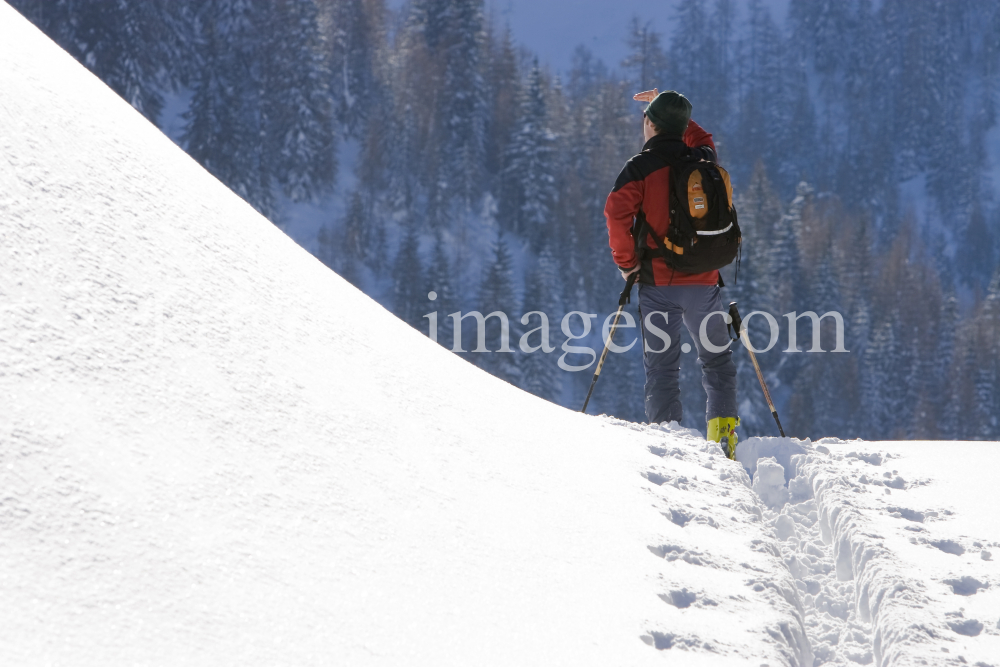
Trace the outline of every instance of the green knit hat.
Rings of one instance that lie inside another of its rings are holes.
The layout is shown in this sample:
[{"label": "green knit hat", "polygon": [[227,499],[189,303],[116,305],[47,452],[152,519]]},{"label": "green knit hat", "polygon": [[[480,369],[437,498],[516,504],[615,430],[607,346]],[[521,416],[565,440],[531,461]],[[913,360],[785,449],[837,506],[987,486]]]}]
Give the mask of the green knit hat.
[{"label": "green knit hat", "polygon": [[679,138],[683,136],[691,117],[692,105],[685,96],[675,91],[665,91],[660,93],[649,103],[644,112],[651,122],[659,128],[666,136]]}]

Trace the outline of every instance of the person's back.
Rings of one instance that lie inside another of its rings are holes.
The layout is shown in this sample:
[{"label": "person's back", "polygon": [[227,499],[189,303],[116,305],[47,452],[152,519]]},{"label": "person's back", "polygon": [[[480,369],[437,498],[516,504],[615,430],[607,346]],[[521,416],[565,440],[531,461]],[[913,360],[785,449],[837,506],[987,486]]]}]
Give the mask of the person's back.
[{"label": "person's back", "polygon": [[[719,272],[715,270],[699,273],[683,273],[668,266],[662,255],[652,251],[666,241],[671,223],[671,165],[680,161],[717,160],[712,136],[691,119],[691,105],[685,97],[673,91],[636,94],[635,99],[650,102],[643,113],[644,147],[623,168],[607,201],[605,213],[613,258],[625,278],[638,271],[639,301],[644,337],[645,409],[648,422],[681,421],[682,415],[679,384],[680,338],[682,320],[695,341],[708,399],[706,418],[709,438],[723,443],[728,455],[733,458],[736,444],[736,373],[727,326],[722,314]],[[645,221],[637,233],[636,219]]]}]

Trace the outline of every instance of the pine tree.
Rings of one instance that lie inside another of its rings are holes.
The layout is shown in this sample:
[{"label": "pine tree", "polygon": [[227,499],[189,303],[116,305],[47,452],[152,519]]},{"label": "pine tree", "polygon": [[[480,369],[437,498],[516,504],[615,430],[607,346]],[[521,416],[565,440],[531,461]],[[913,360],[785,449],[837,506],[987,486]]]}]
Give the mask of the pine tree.
[{"label": "pine tree", "polygon": [[342,252],[362,262],[366,262],[375,250],[374,246],[376,239],[359,191],[354,191],[350,196],[348,209],[343,222],[343,235]]},{"label": "pine tree", "polygon": [[939,394],[940,413],[937,422],[937,428],[943,438],[958,439],[960,424],[961,410],[955,402],[955,390],[953,374],[953,368],[958,358],[956,354],[956,334],[959,323],[958,301],[952,284],[945,285],[940,314],[937,319],[938,335],[934,359],[936,363],[935,376],[940,381]]},{"label": "pine tree", "polygon": [[362,137],[364,123],[375,106],[380,102],[380,87],[376,74],[376,52],[384,39],[381,31],[384,9],[382,3],[363,0],[329,0],[321,10],[327,15],[324,22],[325,44],[329,58],[330,94],[335,118],[349,136]]},{"label": "pine tree", "polygon": [[410,18],[410,24],[422,37],[427,46],[432,50],[436,50],[448,42],[448,26],[451,21],[454,9],[452,0],[415,0],[412,7]]},{"label": "pine tree", "polygon": [[987,225],[981,205],[977,203],[973,208],[970,218],[961,233],[956,256],[956,263],[961,277],[966,284],[975,287],[983,287],[990,272],[996,265],[995,256],[995,249],[996,241]]},{"label": "pine tree", "polygon": [[739,75],[742,89],[739,93],[739,113],[732,144],[732,155],[737,160],[732,171],[737,180],[748,175],[749,167],[762,159],[772,174],[778,173],[781,162],[787,155],[781,148],[780,133],[784,131],[782,123],[787,113],[787,100],[783,70],[784,55],[782,35],[775,25],[769,10],[760,0],[751,0],[749,4],[748,31],[740,52],[741,68]]},{"label": "pine tree", "polygon": [[920,142],[921,164],[926,166],[926,189],[947,217],[951,217],[956,209],[971,213],[972,204],[980,198],[981,174],[987,166],[985,154],[967,145],[965,129],[953,120],[954,109],[961,108],[966,96],[961,77],[943,76],[939,72],[958,71],[962,69],[963,51],[968,50],[968,37],[962,20],[963,10],[956,11],[950,4],[934,3],[927,11],[925,31],[925,62],[923,98],[926,134]]},{"label": "pine tree", "polygon": [[488,92],[484,81],[486,40],[484,28],[482,0],[420,0],[412,4],[401,39],[401,52],[406,60],[398,98],[405,106],[403,111],[416,126],[402,135],[409,144],[408,164],[422,175],[421,180],[428,193],[428,218],[435,226],[445,226],[449,221],[452,199],[467,208],[483,194],[482,180],[485,155]]},{"label": "pine tree", "polygon": [[500,209],[500,218],[504,228],[529,237],[538,249],[546,226],[550,221],[552,208],[555,204],[554,151],[555,134],[549,129],[545,95],[545,85],[541,71],[536,61],[529,76],[526,88],[523,92],[518,126],[510,143],[505,161],[503,198]]},{"label": "pine tree", "polygon": [[471,203],[482,194],[483,163],[485,155],[486,102],[487,98],[483,73],[483,59],[485,47],[485,37],[483,21],[483,0],[452,0],[451,15],[448,27],[448,42],[445,48],[444,87],[442,119],[445,125],[443,134],[448,168],[444,176],[449,185],[449,191],[456,193],[462,202]]},{"label": "pine tree", "polygon": [[[513,313],[518,312],[512,279],[512,261],[507,245],[502,236],[498,236],[493,248],[493,257],[491,262],[485,266],[476,305],[478,310],[485,316],[498,311],[506,315],[509,322]],[[501,325],[495,317],[488,320],[486,330],[486,348],[489,352],[477,353],[473,357],[479,366],[492,374],[513,384],[519,384],[520,376],[516,351],[517,341],[512,334],[507,344],[512,352],[500,352],[503,346]]]},{"label": "pine tree", "polygon": [[608,77],[607,67],[589,48],[581,44],[576,47],[571,58],[571,65],[568,84],[568,91],[571,98],[579,100],[586,100],[596,93],[598,88]]},{"label": "pine tree", "polygon": [[256,24],[252,6],[247,0],[211,0],[204,4],[197,17],[203,56],[190,107],[184,115],[187,122],[181,139],[188,153],[221,181],[265,215],[274,215],[269,166],[263,153],[261,138],[265,130],[260,124],[259,95],[253,56],[253,39]]},{"label": "pine tree", "polygon": [[794,61],[786,64],[782,72],[781,103],[775,110],[774,121],[776,125],[776,131],[768,147],[769,159],[778,166],[776,173],[779,184],[787,186],[813,176],[818,171],[816,163],[825,164],[823,158],[827,157],[816,150],[817,123],[809,89],[805,63]]},{"label": "pine tree", "polygon": [[804,234],[804,213],[811,202],[814,190],[807,182],[800,182],[796,189],[796,195],[774,229],[769,252],[768,264],[771,271],[771,283],[778,293],[777,304],[779,310],[783,311],[793,307],[800,283],[801,240]]},{"label": "pine tree", "polygon": [[[883,46],[878,31],[878,24],[869,0],[859,0],[854,26],[850,32],[852,43],[846,50],[845,74],[842,98],[845,116],[853,120],[844,127],[845,141],[842,151],[833,159],[837,162],[836,188],[843,199],[861,210],[884,212],[889,209],[890,191],[895,188],[894,173],[894,158],[895,148],[892,144],[890,122],[890,96],[885,93],[892,89],[893,83],[887,75],[887,64],[880,60]],[[861,164],[868,166],[859,170]]]},{"label": "pine tree", "polygon": [[424,322],[422,318],[428,303],[427,293],[422,290],[425,283],[423,276],[423,269],[419,251],[420,238],[411,222],[399,246],[392,271],[393,285],[393,312],[405,322],[416,328],[421,329]]},{"label": "pine tree", "polygon": [[995,440],[1000,432],[1000,389],[997,385],[1000,377],[1000,311],[1000,269],[997,268],[975,323],[976,333],[976,348],[977,364],[973,382],[974,386],[975,405],[972,416],[975,426],[975,438],[986,440]]},{"label": "pine tree", "polygon": [[732,107],[734,68],[733,56],[735,47],[734,38],[735,10],[733,0],[716,0],[713,10],[708,20],[711,27],[705,46],[706,51],[697,56],[704,59],[704,75],[711,85],[703,86],[697,93],[697,107],[695,107],[698,122],[715,134],[715,143],[720,156],[724,161],[728,160],[726,139],[730,131],[731,120],[728,116]]},{"label": "pine tree", "polygon": [[[525,293],[522,309],[524,313],[537,312],[544,313],[548,320],[549,330],[549,345],[557,349],[560,342],[560,328],[561,315],[556,287],[559,282],[556,262],[547,248],[540,255],[535,266],[525,279]],[[559,399],[562,389],[562,373],[557,364],[557,355],[541,350],[524,354],[520,361],[521,379],[520,386],[530,393],[554,402]],[[513,328],[521,334],[543,325],[540,316],[534,315],[529,318],[528,323]],[[544,345],[540,332],[530,336],[526,343],[532,347]]]},{"label": "pine tree", "polygon": [[362,288],[362,281],[361,268],[356,258],[348,253],[342,256],[339,265],[339,275],[356,287]]},{"label": "pine tree", "polygon": [[332,270],[336,270],[339,254],[336,241],[336,234],[333,225],[328,222],[324,222],[317,231],[317,249],[315,255],[322,263]]},{"label": "pine tree", "polygon": [[651,27],[651,22],[643,22],[637,17],[632,17],[630,24],[627,42],[630,52],[621,65],[630,73],[632,82],[642,90],[646,90],[658,87],[659,83],[667,80],[666,59],[661,46],[661,35]]},{"label": "pine tree", "polygon": [[971,327],[963,327],[963,331],[956,338],[956,344],[949,385],[950,390],[946,410],[946,425],[950,426],[949,435],[955,439],[966,440],[975,439],[979,430],[977,422],[977,407],[975,381],[976,373],[979,366],[975,344],[976,342]]},{"label": "pine tree", "polygon": [[[560,150],[564,158],[563,166],[558,173],[560,190],[563,195],[553,217],[559,230],[552,235],[561,251],[557,256],[561,276],[572,277],[573,282],[567,282],[566,299],[576,303],[592,303],[595,298],[620,290],[620,278],[609,261],[606,226],[603,211],[609,188],[616,178],[626,160],[634,154],[641,145],[640,117],[629,92],[632,88],[625,82],[605,81],[595,94],[572,105],[569,123],[577,131],[564,135],[566,141]],[[607,266],[607,272],[592,269]]]},{"label": "pine tree", "polygon": [[438,331],[437,338],[438,343],[450,349],[454,349],[453,322],[449,315],[460,309],[460,303],[456,293],[456,279],[447,250],[448,246],[445,237],[440,233],[436,235],[432,257],[426,276],[425,289],[426,293],[434,292],[438,297],[430,303],[429,310],[437,310]]},{"label": "pine tree", "polygon": [[863,362],[864,370],[861,388],[861,404],[865,410],[865,431],[873,438],[884,439],[893,437],[903,399],[899,373],[900,369],[898,341],[896,337],[896,324],[891,318],[879,324],[873,331],[871,342],[864,352]]},{"label": "pine tree", "polygon": [[[740,276],[738,281],[734,279],[734,290],[742,297],[773,294],[773,286],[768,282],[770,277],[770,250],[774,242],[777,227],[783,215],[781,200],[771,186],[764,163],[758,160],[749,183],[743,193],[738,196],[736,202],[743,239],[743,251],[740,264]],[[762,301],[757,305],[761,308],[772,307],[771,303]]]},{"label": "pine tree", "polygon": [[172,22],[165,19],[168,14],[169,4],[161,2],[130,3],[122,0],[112,2],[68,3],[71,7],[76,4],[73,37],[69,42],[77,58],[134,107],[155,123],[162,108],[163,98],[157,87],[158,70],[166,64],[158,57],[164,52],[160,46],[166,39]]},{"label": "pine tree", "polygon": [[546,123],[550,131],[548,137],[551,142],[551,151],[547,160],[547,169],[551,179],[550,192],[543,215],[538,216],[539,223],[529,229],[528,237],[536,254],[540,256],[545,249],[554,254],[553,249],[566,242],[572,235],[573,224],[564,215],[566,204],[563,194],[567,178],[574,166],[579,138],[573,126],[572,102],[566,96],[561,80],[557,75],[545,95]]},{"label": "pine tree", "polygon": [[336,252],[336,265],[340,267],[339,272],[343,277],[356,286],[360,286],[362,266],[374,266],[374,261],[380,254],[376,244],[381,237],[381,232],[373,217],[366,210],[360,192],[356,190],[351,194],[347,211],[340,227],[339,242]]},{"label": "pine tree", "polygon": [[519,74],[514,42],[508,26],[498,37],[490,34],[488,51],[490,55],[486,87],[491,101],[487,118],[487,129],[485,133],[485,167],[490,176],[494,194],[499,197],[499,179],[508,145],[517,120],[519,108],[518,104]]},{"label": "pine tree", "polygon": [[195,67],[191,3],[166,0],[150,0],[146,2],[129,2],[125,0],[15,0],[11,4],[151,121],[156,123],[163,106],[163,92],[186,80]]},{"label": "pine tree", "polygon": [[850,4],[839,0],[791,0],[789,7],[789,19],[793,26],[793,33],[797,38],[793,45],[794,49],[807,53],[813,60],[818,73],[828,75],[842,71],[844,66],[843,59],[849,55],[845,51],[843,41],[845,36],[855,27],[850,19]]},{"label": "pine tree", "polygon": [[335,145],[330,105],[329,76],[322,49],[317,10],[314,0],[281,0],[259,7],[256,16],[259,25],[267,26],[261,50],[261,113],[264,120],[263,129],[267,138],[264,158],[277,182],[292,201],[311,201],[331,188],[335,175]]},{"label": "pine tree", "polygon": [[694,0],[676,5],[673,26],[673,34],[670,50],[669,69],[671,85],[690,99],[700,118],[703,109],[701,101],[707,98],[717,83],[711,76],[715,72],[710,72],[711,58],[716,47],[713,32],[710,28],[705,0]]}]

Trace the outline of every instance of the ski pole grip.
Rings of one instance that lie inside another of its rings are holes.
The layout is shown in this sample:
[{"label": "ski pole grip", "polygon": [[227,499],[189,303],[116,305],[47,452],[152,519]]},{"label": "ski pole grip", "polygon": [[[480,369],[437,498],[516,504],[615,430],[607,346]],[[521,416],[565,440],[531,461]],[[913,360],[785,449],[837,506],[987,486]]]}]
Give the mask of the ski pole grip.
[{"label": "ski pole grip", "polygon": [[620,296],[619,302],[619,306],[623,307],[626,303],[630,303],[630,296],[631,290],[638,276],[638,271],[628,276],[625,287]]},{"label": "ski pole grip", "polygon": [[734,301],[729,304],[729,314],[731,318],[730,328],[735,328],[736,339],[739,339],[742,327],[742,319],[738,311],[737,302]]}]

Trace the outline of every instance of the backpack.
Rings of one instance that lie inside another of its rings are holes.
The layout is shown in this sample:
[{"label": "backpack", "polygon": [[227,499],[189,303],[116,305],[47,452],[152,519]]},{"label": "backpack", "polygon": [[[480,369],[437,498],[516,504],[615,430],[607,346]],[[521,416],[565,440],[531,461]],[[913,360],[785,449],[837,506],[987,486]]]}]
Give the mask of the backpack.
[{"label": "backpack", "polygon": [[[727,171],[715,163],[692,157],[669,158],[657,153],[651,153],[668,163],[670,170],[670,223],[666,237],[659,238],[649,225],[640,207],[633,232],[637,242],[637,253],[642,261],[661,256],[669,267],[682,273],[701,273],[719,269],[732,263],[741,248],[742,236],[732,198],[731,182]],[[648,236],[653,239],[654,247],[646,246]]]}]

